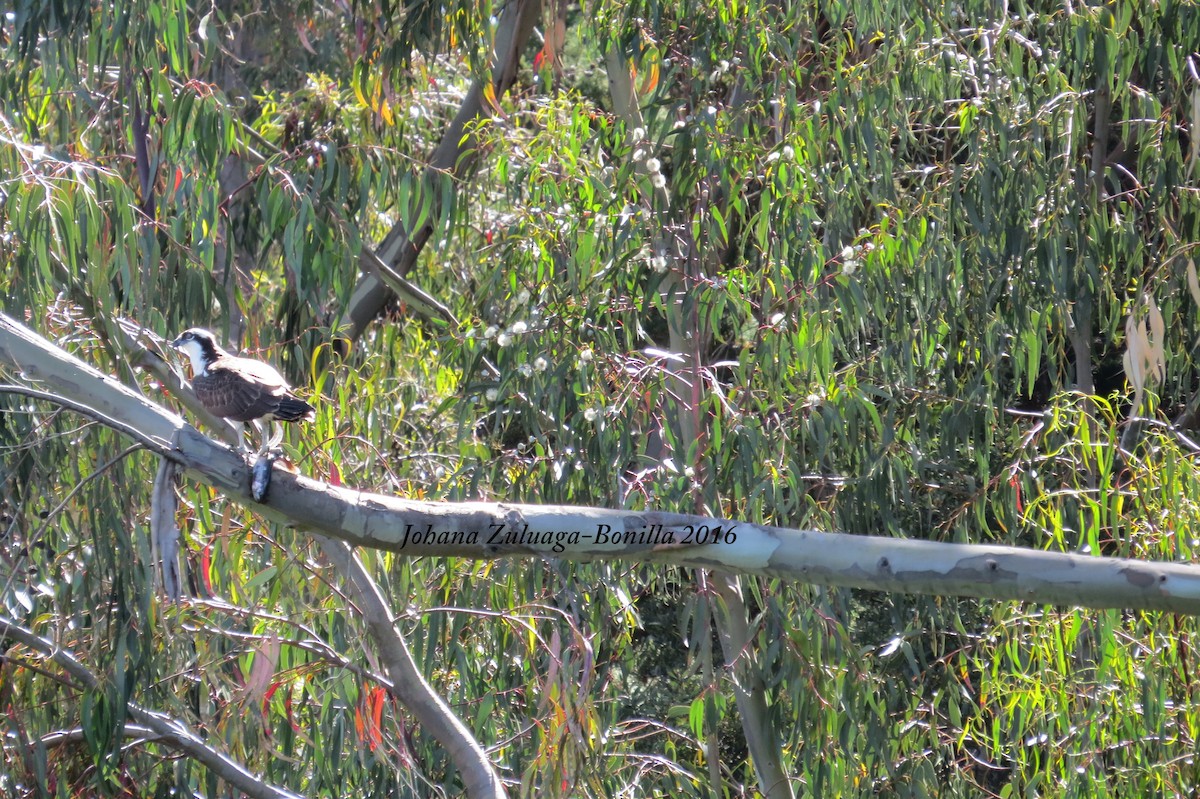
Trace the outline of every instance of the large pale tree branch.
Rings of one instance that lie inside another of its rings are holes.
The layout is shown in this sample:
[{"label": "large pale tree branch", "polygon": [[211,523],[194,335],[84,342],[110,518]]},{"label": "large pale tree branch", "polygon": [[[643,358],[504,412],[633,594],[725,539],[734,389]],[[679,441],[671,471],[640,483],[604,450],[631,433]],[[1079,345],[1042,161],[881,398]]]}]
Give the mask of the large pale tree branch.
[{"label": "large pale tree branch", "polygon": [[[277,472],[263,504],[251,500],[249,464],[233,449],[206,438],[176,415],[65,352],[6,315],[0,314],[0,365],[13,369],[22,381],[66,400],[64,404],[89,409],[104,423],[140,431],[137,438],[150,449],[179,463],[188,473],[272,520],[360,545],[393,551],[409,556],[456,556],[489,559],[535,555],[577,560],[622,559],[728,570],[826,585],[914,593],[984,597],[1067,606],[1166,610],[1200,616],[1200,568],[1190,564],[1089,556],[993,545],[948,543],[790,529],[673,513],[583,507],[474,502],[440,503],[418,501],[333,486],[299,475]],[[684,537],[721,526],[720,541],[688,546]]]}]

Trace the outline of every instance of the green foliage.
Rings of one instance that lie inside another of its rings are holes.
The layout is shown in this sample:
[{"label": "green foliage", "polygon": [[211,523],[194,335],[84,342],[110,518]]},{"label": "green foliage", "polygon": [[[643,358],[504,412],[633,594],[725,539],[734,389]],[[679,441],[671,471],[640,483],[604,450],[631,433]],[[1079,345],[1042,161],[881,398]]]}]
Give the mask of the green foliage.
[{"label": "green foliage", "polygon": [[[367,489],[429,499],[482,499],[694,510],[787,526],[1191,561],[1200,517],[1200,481],[1187,425],[1200,404],[1194,346],[1200,330],[1186,272],[1200,234],[1193,135],[1200,15],[1191,3],[1013,3],[1004,19],[990,2],[635,2],[544,10],[539,32],[564,23],[565,39],[470,128],[480,165],[464,184],[423,168],[473,78],[485,74],[493,35],[490,3],[202,4],[141,0],[124,4],[26,3],[0,23],[0,279],[7,312],[155,398],[161,390],[133,368],[114,325],[126,315],[163,334],[204,323],[274,360],[323,400],[317,420],[287,442],[302,472]],[[362,623],[304,534],[272,527],[202,487],[181,486],[187,604],[167,606],[157,592],[146,520],[155,464],[110,430],[25,398],[0,395],[0,597],[5,613],[78,655],[104,682],[103,692],[81,692],[38,655],[6,641],[0,684],[5,733],[0,792],[22,795],[222,795],[214,777],[160,744],[123,738],[127,699],[181,718],[264,779],[310,796],[423,796],[461,790],[445,753],[387,696]],[[749,583],[755,651],[788,772],[799,794],[853,796],[1187,796],[1197,791],[1194,619],[828,591],[764,580]],[[421,561],[368,555],[422,670],[462,717],[521,796],[745,795],[756,781],[712,625],[713,602],[691,574],[604,563]],[[347,329],[362,247],[429,222],[435,233],[411,278],[454,312],[457,329],[393,303],[344,358],[333,344]],[[1134,409],[1121,370],[1127,317],[1150,297],[1166,319],[1165,379]],[[603,71],[609,49],[630,65],[643,119],[638,129],[614,109]],[[672,333],[703,358],[683,397]],[[676,410],[692,401],[702,434],[689,439]],[[50,732],[79,728],[80,740],[46,742]]]}]

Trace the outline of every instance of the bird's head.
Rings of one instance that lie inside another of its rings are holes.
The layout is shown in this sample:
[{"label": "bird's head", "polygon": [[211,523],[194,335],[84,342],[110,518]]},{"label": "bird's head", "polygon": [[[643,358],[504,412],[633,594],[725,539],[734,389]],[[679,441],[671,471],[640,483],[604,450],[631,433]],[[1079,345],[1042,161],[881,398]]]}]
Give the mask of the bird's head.
[{"label": "bird's head", "polygon": [[221,352],[212,333],[202,328],[190,328],[171,342],[171,346],[187,355],[191,361],[195,374],[201,375],[206,373],[208,365],[218,358]]}]

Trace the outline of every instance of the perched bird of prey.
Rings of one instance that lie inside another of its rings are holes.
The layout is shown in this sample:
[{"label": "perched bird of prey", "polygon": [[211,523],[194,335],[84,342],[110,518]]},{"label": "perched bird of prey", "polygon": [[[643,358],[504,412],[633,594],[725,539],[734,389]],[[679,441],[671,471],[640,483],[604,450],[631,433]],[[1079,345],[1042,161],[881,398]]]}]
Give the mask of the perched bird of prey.
[{"label": "perched bird of prey", "polygon": [[261,422],[312,420],[315,414],[313,406],[295,395],[283,377],[271,365],[255,360],[231,355],[218,346],[212,333],[200,328],[190,328],[170,344],[190,357],[193,369],[192,387],[200,403],[209,411],[234,423],[241,433],[246,422],[254,423],[262,439],[260,457],[282,440],[282,428],[269,441]]}]

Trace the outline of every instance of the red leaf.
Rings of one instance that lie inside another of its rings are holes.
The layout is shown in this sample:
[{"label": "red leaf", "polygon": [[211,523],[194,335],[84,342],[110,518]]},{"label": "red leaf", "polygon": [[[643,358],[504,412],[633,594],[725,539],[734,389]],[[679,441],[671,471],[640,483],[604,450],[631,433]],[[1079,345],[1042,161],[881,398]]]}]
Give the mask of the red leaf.
[{"label": "red leaf", "polygon": [[276,681],[271,684],[265,692],[262,701],[262,714],[265,721],[268,715],[269,704],[274,694],[283,683],[280,681]]},{"label": "red leaf", "polygon": [[1017,511],[1020,515],[1024,513],[1021,485],[1016,474],[1015,473],[1010,476],[1009,483],[1015,492],[1016,506]]},{"label": "red leaf", "polygon": [[375,750],[382,744],[382,715],[386,697],[386,693],[383,688],[377,687],[371,690],[369,699],[371,711],[368,744],[371,751]]}]

